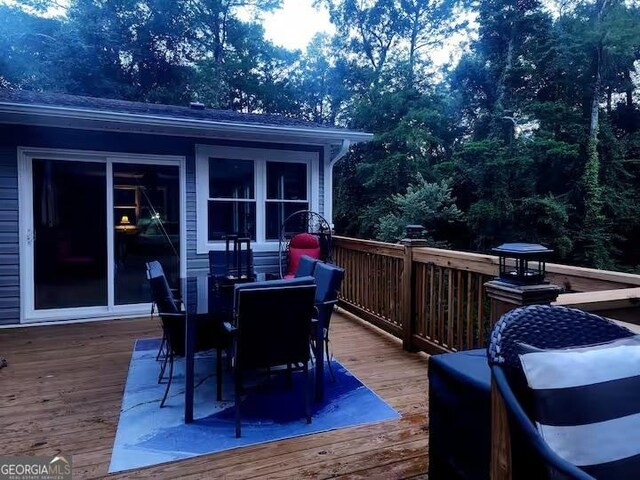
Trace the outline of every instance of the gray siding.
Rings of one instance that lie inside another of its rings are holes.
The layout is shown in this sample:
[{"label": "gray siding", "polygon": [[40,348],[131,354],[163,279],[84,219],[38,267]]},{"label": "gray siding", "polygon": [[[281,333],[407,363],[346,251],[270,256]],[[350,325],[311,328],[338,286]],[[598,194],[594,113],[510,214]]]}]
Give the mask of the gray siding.
[{"label": "gray siding", "polygon": [[18,243],[19,239],[18,224],[18,198],[17,175],[17,155],[16,148],[0,147],[0,324],[7,324],[19,322],[20,295],[19,288],[19,258]]},{"label": "gray siding", "polygon": [[324,154],[322,151],[319,155],[319,204],[318,202],[319,208],[319,213],[324,216],[325,212],[324,203],[324,193],[325,189],[324,174],[324,169],[325,165],[324,160]]}]

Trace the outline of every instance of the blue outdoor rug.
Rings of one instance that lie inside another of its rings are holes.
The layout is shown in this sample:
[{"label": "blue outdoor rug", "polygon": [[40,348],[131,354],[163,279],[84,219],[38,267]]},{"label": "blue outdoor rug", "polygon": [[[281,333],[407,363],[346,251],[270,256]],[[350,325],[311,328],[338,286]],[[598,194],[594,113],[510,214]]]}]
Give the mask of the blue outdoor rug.
[{"label": "blue outdoor rug", "polygon": [[[111,473],[163,463],[236,448],[342,428],[401,418],[399,414],[334,359],[332,365],[337,381],[332,382],[325,367],[325,399],[323,403],[312,402],[312,423],[307,425],[304,415],[304,374],[293,373],[293,389],[287,384],[286,375],[274,375],[266,385],[266,375],[246,380],[241,408],[242,422],[242,438],[235,438],[234,419],[234,398],[232,376],[229,372],[224,373],[223,402],[216,402],[215,352],[200,354],[196,357],[195,393],[194,398],[196,420],[192,424],[184,425],[184,364],[182,359],[176,361],[173,381],[165,407],[158,408],[166,385],[157,383],[160,363],[154,360],[161,340],[137,340],[131,359],[109,471]],[[314,382],[310,370],[310,383]]]}]

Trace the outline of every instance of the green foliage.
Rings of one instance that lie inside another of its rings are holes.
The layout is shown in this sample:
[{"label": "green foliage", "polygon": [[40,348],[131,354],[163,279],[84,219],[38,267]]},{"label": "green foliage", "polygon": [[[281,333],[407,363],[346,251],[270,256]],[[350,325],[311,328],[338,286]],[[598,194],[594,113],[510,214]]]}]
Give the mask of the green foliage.
[{"label": "green foliage", "polygon": [[[24,0],[19,8],[0,4],[0,88],[25,88],[183,105],[194,99],[216,108],[277,114],[373,132],[374,141],[354,146],[334,170],[334,221],[338,233],[397,241],[407,223],[423,223],[432,242],[457,248],[485,251],[504,241],[532,241],[551,246],[562,261],[640,272],[640,169],[640,96],[638,91],[640,56],[640,4],[621,0],[581,0],[577,1],[507,0],[476,2],[465,0],[314,0],[327,7],[336,30],[335,36],[318,35],[305,51],[287,51],[266,40],[259,14],[281,6],[280,0],[71,0],[66,15],[50,18],[56,0]],[[439,49],[455,50],[456,39],[461,48],[459,62],[437,69],[433,62]],[[238,14],[247,7],[257,13],[250,21]]]},{"label": "green foliage", "polygon": [[442,238],[442,232],[447,225],[462,220],[462,213],[455,204],[451,188],[444,180],[439,183],[427,183],[422,176],[418,175],[417,181],[409,185],[405,194],[396,194],[391,197],[392,211],[381,218],[378,223],[376,237],[380,240],[390,242],[396,242],[402,238],[405,226],[411,224],[419,224],[425,227],[426,237],[431,244],[435,244],[438,237]]}]

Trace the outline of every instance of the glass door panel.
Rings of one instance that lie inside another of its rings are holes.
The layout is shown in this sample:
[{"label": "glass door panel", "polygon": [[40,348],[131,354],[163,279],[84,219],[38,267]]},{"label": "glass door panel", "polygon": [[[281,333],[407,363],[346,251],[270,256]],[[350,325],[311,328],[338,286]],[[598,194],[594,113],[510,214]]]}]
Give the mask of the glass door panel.
[{"label": "glass door panel", "polygon": [[159,260],[172,287],[177,287],[179,282],[180,218],[179,166],[113,163],[113,204],[114,266],[114,299],[116,305],[144,303],[150,302],[150,294],[146,277],[146,263],[153,260]]},{"label": "glass door panel", "polygon": [[34,159],[32,163],[33,216],[34,236],[33,258],[34,276],[34,306],[36,310],[97,306],[106,306],[108,297],[107,276],[107,247],[106,224],[107,201],[106,196],[106,164],[90,162]]}]

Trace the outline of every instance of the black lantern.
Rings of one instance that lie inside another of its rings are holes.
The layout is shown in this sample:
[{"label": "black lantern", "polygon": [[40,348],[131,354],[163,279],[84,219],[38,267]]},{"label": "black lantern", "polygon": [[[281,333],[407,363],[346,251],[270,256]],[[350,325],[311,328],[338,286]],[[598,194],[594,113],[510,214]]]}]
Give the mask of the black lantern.
[{"label": "black lantern", "polygon": [[499,256],[499,279],[506,282],[518,285],[532,285],[545,283],[545,276],[546,260],[553,251],[539,244],[515,243],[506,243],[491,250]]},{"label": "black lantern", "polygon": [[425,231],[425,227],[421,225],[405,225],[405,239],[420,239],[424,238]]}]

